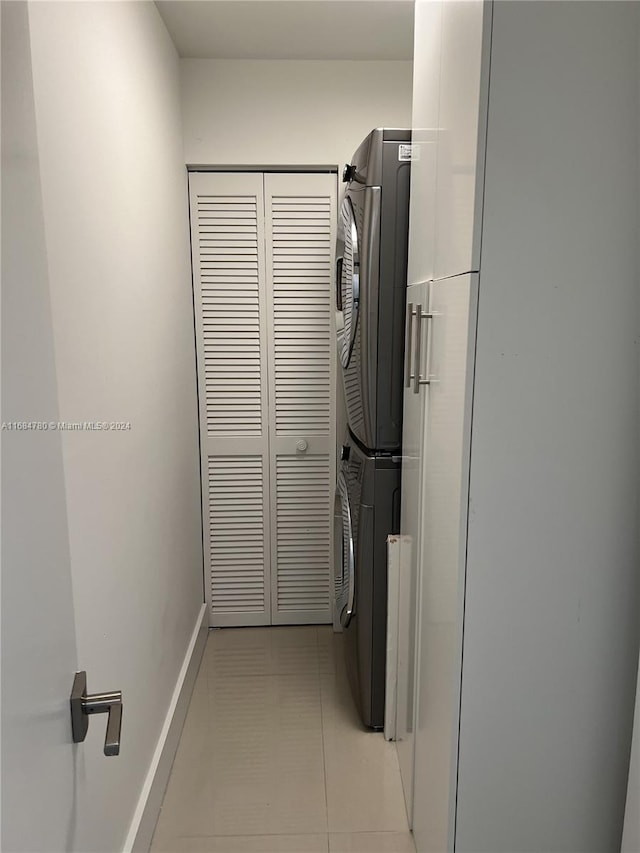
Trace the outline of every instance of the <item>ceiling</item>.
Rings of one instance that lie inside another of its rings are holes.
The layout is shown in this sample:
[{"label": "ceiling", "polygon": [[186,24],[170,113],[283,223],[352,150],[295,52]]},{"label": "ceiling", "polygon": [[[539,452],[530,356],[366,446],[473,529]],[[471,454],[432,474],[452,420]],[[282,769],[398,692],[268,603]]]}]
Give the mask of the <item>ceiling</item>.
[{"label": "ceiling", "polygon": [[182,58],[252,59],[383,60],[411,60],[413,55],[413,0],[156,0],[156,5]]}]

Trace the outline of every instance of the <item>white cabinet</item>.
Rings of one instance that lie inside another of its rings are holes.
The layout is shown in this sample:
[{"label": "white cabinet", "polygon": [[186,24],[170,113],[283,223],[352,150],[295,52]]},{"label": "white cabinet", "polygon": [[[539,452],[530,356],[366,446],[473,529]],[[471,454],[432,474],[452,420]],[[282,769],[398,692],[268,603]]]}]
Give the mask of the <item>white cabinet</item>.
[{"label": "white cabinet", "polygon": [[440,67],[435,208],[435,255],[434,278],[438,279],[479,270],[481,209],[484,168],[483,158],[486,129],[490,35],[492,6],[482,0],[446,0],[442,3],[441,24]]},{"label": "white cabinet", "polygon": [[[639,4],[497,3],[492,7],[463,0],[434,4],[418,1],[417,15],[439,12],[441,40],[435,45],[439,95],[434,216],[411,209],[409,294],[430,295],[423,328],[420,402],[405,388],[403,469],[402,563],[408,598],[417,597],[415,716],[398,748],[404,782],[411,777],[411,736],[414,748],[413,785],[405,783],[418,853],[447,850],[462,853],[596,851],[620,849],[637,674],[640,543],[637,534],[637,509],[640,504],[637,330],[640,298],[637,286]],[[418,163],[412,174],[413,203],[434,191],[433,176]],[[479,107],[488,90],[487,135],[482,132],[482,110],[466,114],[462,104],[468,94]],[[433,80],[415,80],[414,93],[431,110]],[[424,56],[415,64],[418,76],[430,65]]]},{"label": "white cabinet", "polygon": [[419,850],[446,850],[454,815],[455,795],[455,764],[451,752],[458,723],[461,623],[464,590],[465,548],[462,532],[466,526],[470,427],[470,403],[472,387],[477,275],[467,274],[431,284],[428,311],[431,315],[424,371],[430,382],[420,388],[426,399],[426,415],[422,437],[421,518],[419,594],[419,650],[417,658],[417,709],[415,743],[415,777],[413,829]]},{"label": "white cabinet", "polygon": [[408,267],[408,280],[410,284],[462,274],[479,269],[481,210],[483,186],[492,5],[486,0],[416,0],[414,39],[414,76],[412,129],[413,153],[410,208],[411,238]]},{"label": "white cabinet", "polygon": [[410,237],[407,278],[409,285],[432,280],[435,270],[435,219],[438,121],[442,1],[417,0],[415,8],[414,39],[414,73],[412,119],[412,143],[413,147],[410,204]]},{"label": "white cabinet", "polygon": [[[408,309],[421,305],[425,311],[437,292],[440,306],[444,307],[441,288],[434,288],[429,282],[478,270],[479,258],[482,188],[484,176],[482,165],[485,132],[491,4],[480,0],[417,0],[415,10],[412,139],[413,144],[408,265]],[[418,608],[419,567],[425,563],[425,520],[424,489],[434,492],[440,487],[426,479],[429,423],[428,409],[429,385],[414,386],[411,380],[404,399],[399,651],[397,706],[397,745],[407,808],[411,821],[413,804],[416,665],[415,645]],[[440,346],[445,346],[444,329],[450,327],[456,312],[445,322],[446,311],[440,317],[421,320],[422,336],[432,332],[434,348],[429,356],[441,360]],[[416,328],[415,318],[407,334],[406,375],[414,373],[416,336],[409,333]],[[421,822],[434,823],[435,803],[416,817],[418,837],[423,834]],[[450,291],[457,296],[459,311],[461,304],[460,286],[471,294],[471,278],[467,276],[465,285],[455,281]],[[460,326],[457,331],[458,345],[468,345]],[[419,795],[427,780],[424,772],[417,780]],[[425,656],[421,666],[433,668],[434,661]],[[441,401],[442,386],[438,386],[437,399]],[[441,730],[434,730],[434,735],[447,737]],[[441,584],[438,595],[447,595]],[[461,389],[469,386],[463,376]]]},{"label": "white cabinet", "polygon": [[[460,532],[466,522],[472,363],[478,276],[469,274],[442,281],[408,287],[408,342],[405,371],[410,384],[405,390],[402,494],[400,620],[397,728],[397,745],[406,800],[417,843],[424,849],[446,850],[452,799],[451,744],[457,721],[458,696],[450,687],[456,681],[461,643],[459,614],[464,583],[464,548]],[[413,801],[421,805],[411,814]]]}]

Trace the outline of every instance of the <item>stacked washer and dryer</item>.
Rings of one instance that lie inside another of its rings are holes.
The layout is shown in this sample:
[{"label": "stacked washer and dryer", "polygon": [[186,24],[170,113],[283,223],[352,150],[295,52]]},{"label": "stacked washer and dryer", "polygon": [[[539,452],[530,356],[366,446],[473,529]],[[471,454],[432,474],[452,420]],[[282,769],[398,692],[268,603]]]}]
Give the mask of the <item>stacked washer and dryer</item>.
[{"label": "stacked washer and dryer", "polygon": [[411,147],[409,130],[378,128],[368,135],[345,168],[343,179],[348,184],[340,212],[336,257],[337,307],[340,316],[338,346],[348,420],[347,434],[340,454],[335,503],[335,588],[337,616],[344,631],[348,674],[362,721],[368,728],[381,729],[384,723],[387,597],[387,536],[399,532],[405,307]]}]

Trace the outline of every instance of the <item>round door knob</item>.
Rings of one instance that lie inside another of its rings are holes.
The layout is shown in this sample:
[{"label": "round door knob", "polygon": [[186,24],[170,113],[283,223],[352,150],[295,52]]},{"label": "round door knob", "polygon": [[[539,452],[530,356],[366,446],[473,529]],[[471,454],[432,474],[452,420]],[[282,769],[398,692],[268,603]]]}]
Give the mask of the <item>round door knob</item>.
[{"label": "round door knob", "polygon": [[307,441],[303,439],[299,439],[296,444],[296,447],[299,452],[304,452],[308,449],[308,445]]}]

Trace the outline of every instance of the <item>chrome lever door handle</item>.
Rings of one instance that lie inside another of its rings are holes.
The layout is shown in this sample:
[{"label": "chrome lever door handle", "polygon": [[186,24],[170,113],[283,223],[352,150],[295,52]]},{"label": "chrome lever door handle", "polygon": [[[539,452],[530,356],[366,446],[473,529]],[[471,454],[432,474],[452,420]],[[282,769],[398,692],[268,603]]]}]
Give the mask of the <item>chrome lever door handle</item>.
[{"label": "chrome lever door handle", "polygon": [[111,705],[107,721],[107,726],[104,747],[104,754],[107,756],[114,756],[119,755],[120,749],[122,714],[122,700],[117,703]]},{"label": "chrome lever door handle", "polygon": [[104,750],[104,755],[109,756],[119,755],[120,747],[122,712],[122,691],[116,691],[94,694],[87,694],[87,686],[86,671],[79,671],[75,675],[70,700],[73,743],[79,743],[85,740],[89,724],[89,717],[94,714],[108,713]]}]

